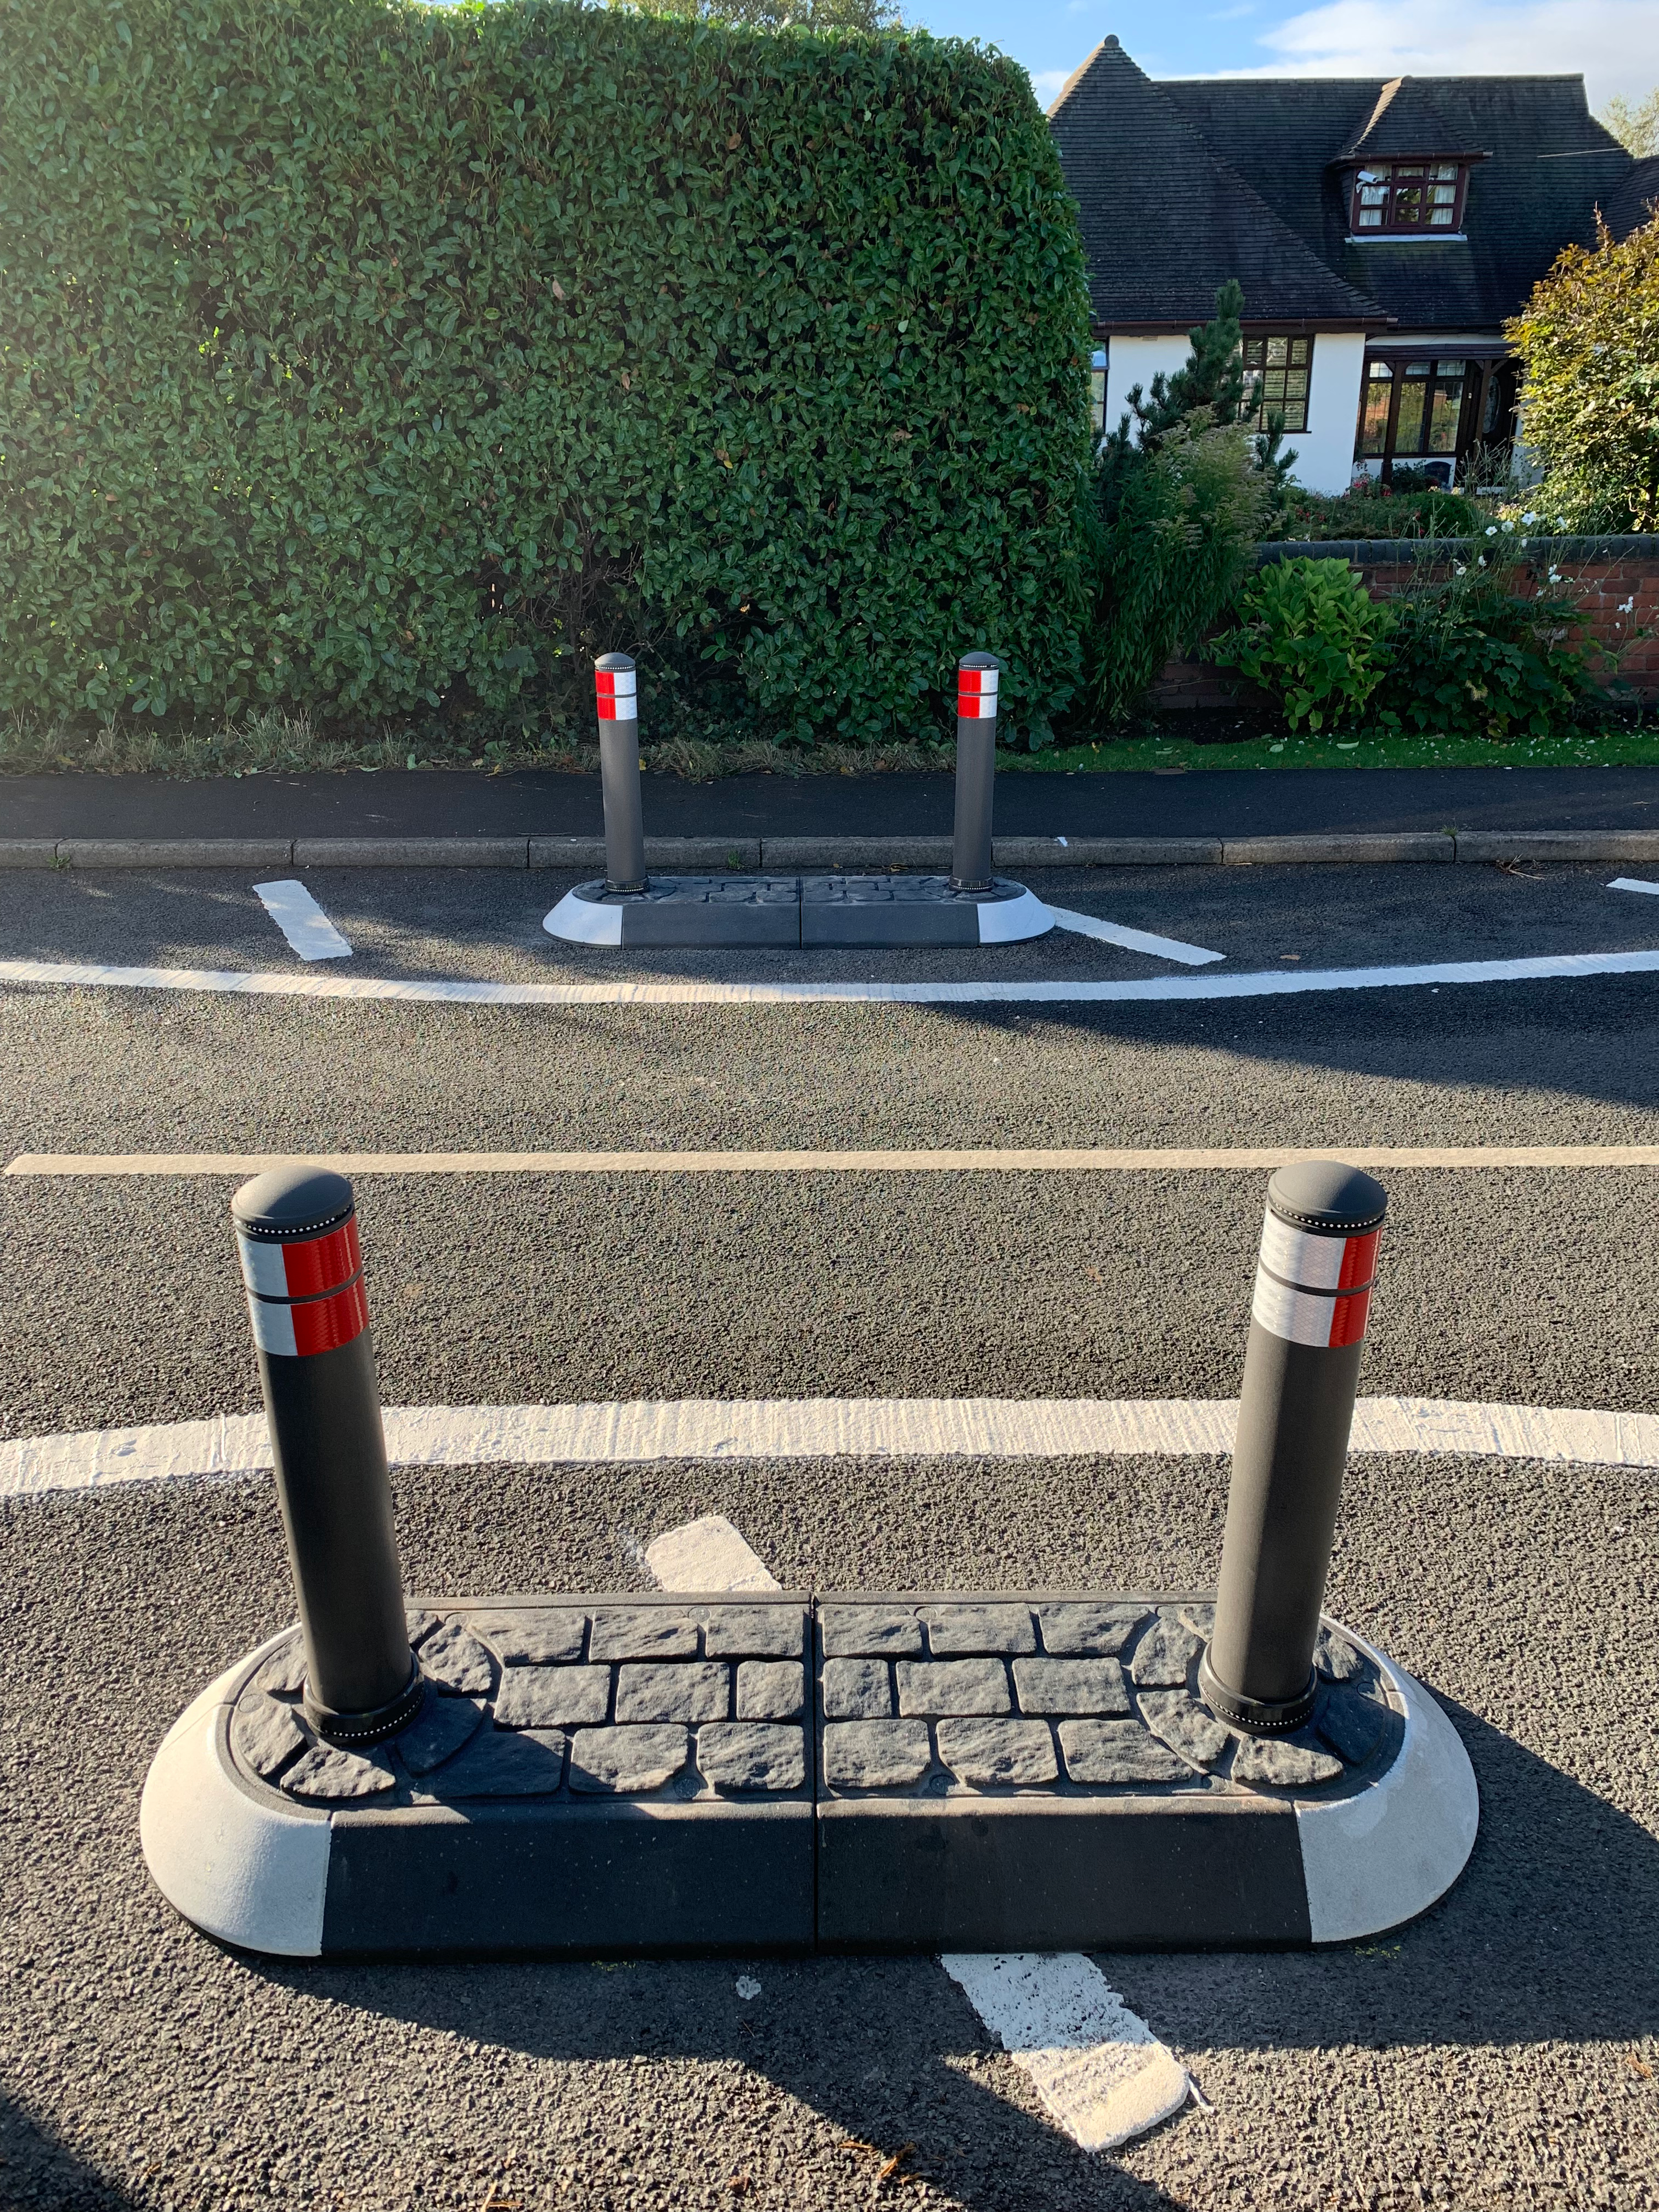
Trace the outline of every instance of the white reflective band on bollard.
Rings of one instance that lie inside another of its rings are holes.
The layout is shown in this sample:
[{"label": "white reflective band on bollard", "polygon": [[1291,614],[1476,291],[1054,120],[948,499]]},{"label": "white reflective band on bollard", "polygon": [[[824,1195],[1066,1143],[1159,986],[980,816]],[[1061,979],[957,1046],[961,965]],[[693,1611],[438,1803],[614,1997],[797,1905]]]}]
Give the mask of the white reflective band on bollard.
[{"label": "white reflective band on bollard", "polygon": [[999,669],[963,665],[958,668],[957,701],[957,713],[960,719],[995,720],[998,713]]},{"label": "white reflective band on bollard", "polygon": [[1265,1219],[1252,1305],[1253,1318],[1270,1333],[1290,1342],[1332,1349],[1359,1341],[1365,1333],[1380,1230],[1346,1238],[1309,1234],[1283,1221],[1269,1208]]},{"label": "white reflective band on bollard", "polygon": [[637,720],[636,675],[634,670],[615,670],[598,668],[595,673],[598,716],[601,721],[626,721]]}]

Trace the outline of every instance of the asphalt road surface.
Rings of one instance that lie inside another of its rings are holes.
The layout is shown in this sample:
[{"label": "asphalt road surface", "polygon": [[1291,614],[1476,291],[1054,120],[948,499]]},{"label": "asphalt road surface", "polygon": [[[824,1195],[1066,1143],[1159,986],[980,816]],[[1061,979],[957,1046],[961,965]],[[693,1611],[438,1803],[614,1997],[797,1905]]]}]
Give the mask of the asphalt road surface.
[{"label": "asphalt road surface", "polygon": [[[1329,1601],[1441,1697],[1477,1770],[1484,1822],[1471,1867],[1443,1905],[1395,1936],[1320,1954],[1102,1956],[1105,1976],[1188,2065],[1206,2100],[1115,2156],[1087,2156],[1056,2130],[956,1987],[930,1960],[284,1966],[231,1954],[188,1929],[149,1885],[137,1848],[137,1797],[155,1744],[195,1690],[292,1612],[270,1480],[120,1486],[5,1504],[0,1778],[6,1816],[0,2205],[380,2211],[540,2205],[1048,2208],[1648,2206],[1659,2203],[1659,1517],[1650,1473],[1392,1454],[1353,1462]],[[46,1152],[1659,1142],[1659,979],[1640,975],[1182,1005],[489,1008],[25,988],[0,990],[0,1152]],[[1228,1397],[1237,1389],[1262,1174],[367,1176],[358,1190],[385,1396],[410,1406],[711,1396]],[[702,1511],[722,1511],[790,1587],[1197,1586],[1214,1579],[1225,1463],[1149,1460],[810,1462],[404,1470],[393,1479],[407,1578],[429,1593],[640,1585],[639,1545]],[[1399,1170],[1361,1387],[1369,1393],[1654,1411],[1655,1170]],[[252,1411],[258,1395],[225,1213],[233,1177],[0,1178],[0,1437]],[[1659,946],[1659,902],[1607,891],[1605,871],[1383,870],[1068,872],[1033,884],[1059,902],[1225,952],[1228,967],[1336,966]],[[538,928],[562,878],[308,877],[355,951],[340,972],[520,979],[631,974],[764,977],[830,972],[805,954],[646,958],[554,946]],[[245,877],[15,876],[0,885],[0,957],[298,970]],[[1152,975],[1161,964],[1072,936],[975,954],[830,956],[838,975]]]}]

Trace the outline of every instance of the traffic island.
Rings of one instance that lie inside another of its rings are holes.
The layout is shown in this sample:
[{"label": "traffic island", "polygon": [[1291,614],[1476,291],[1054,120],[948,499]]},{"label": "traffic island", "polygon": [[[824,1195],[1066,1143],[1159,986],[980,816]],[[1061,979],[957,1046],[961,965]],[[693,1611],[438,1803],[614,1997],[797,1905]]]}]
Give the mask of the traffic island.
[{"label": "traffic island", "polygon": [[601,947],[883,947],[970,945],[1019,941],[1043,935],[1054,926],[1049,909],[1023,885],[992,874],[992,820],[1000,664],[988,653],[969,653],[957,672],[957,751],[952,866],[950,876],[755,874],[648,876],[646,870],[640,771],[636,668],[630,657],[610,653],[596,662],[595,675],[606,852],[606,877],[574,886],[544,918],[545,932],[567,942]]},{"label": "traffic island", "polygon": [[1478,1793],[1462,1741],[1430,1697],[1376,1649],[1321,1612],[1386,1198],[1358,1170],[1315,1161],[1280,1170],[1269,1185],[1218,1594],[501,1595],[404,1602],[353,1197],[344,1177],[300,1166],[256,1177],[232,1200],[301,1622],[223,1674],[181,1717],[153,1760],[140,1808],[144,1856],[162,1893],[200,1928],[234,1945],[283,1955],[609,1954],[857,1949],[991,1951],[1334,1942],[1380,1932],[1423,1911],[1457,1879],[1476,1837]]},{"label": "traffic island", "polygon": [[975,945],[1029,939],[1054,928],[1051,911],[1022,884],[994,877],[984,890],[958,890],[945,876],[893,874],[653,876],[641,891],[612,891],[603,879],[577,885],[548,914],[544,925],[549,933],[574,943],[624,946],[881,946]]},{"label": "traffic island", "polygon": [[231,1944],[288,1956],[604,1955],[823,1950],[972,1951],[1327,1943],[1375,1934],[1421,1912],[1457,1878],[1475,1836],[1476,1788],[1456,1734],[1422,1688],[1350,1630],[1323,1625],[1313,1717],[1291,1736],[1264,1741],[1218,1720],[1196,1686],[1212,1607],[1202,1597],[993,1594],[957,1596],[562,1596],[429,1601],[409,1614],[426,1695],[398,1735],[363,1749],[332,1744],[307,1717],[303,1642],[294,1630],[247,1656],[190,1708],[157,1753],[143,1798],[143,1845],[157,1884],[187,1918]]}]

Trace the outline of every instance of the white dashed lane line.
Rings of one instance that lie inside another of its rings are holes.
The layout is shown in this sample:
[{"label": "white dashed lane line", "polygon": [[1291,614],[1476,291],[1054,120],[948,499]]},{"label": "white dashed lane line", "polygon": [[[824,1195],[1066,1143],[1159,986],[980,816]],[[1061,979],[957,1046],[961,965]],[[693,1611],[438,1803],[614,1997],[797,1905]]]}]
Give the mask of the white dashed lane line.
[{"label": "white dashed lane line", "polygon": [[295,879],[257,884],[253,888],[272,920],[276,921],[294,951],[303,961],[310,962],[350,957],[354,948],[337,930],[303,884]]},{"label": "white dashed lane line", "polygon": [[1659,896],[1659,884],[1644,880],[1622,878],[1612,880],[1607,886],[1610,890]]},{"label": "white dashed lane line", "polygon": [[1572,980],[1659,972],[1659,949],[1290,972],[1281,969],[1219,975],[1164,976],[1124,981],[821,981],[721,982],[708,981],[512,983],[473,980],[408,980],[253,971],[175,969],[16,959],[0,960],[0,983],[166,990],[204,994],[510,1006],[780,1005],[819,1003],[856,1005],[1081,1005],[1219,1000],[1450,985]]},{"label": "white dashed lane line", "polygon": [[[983,2023],[1032,2082],[1052,2119],[1085,2151],[1101,2152],[1118,2147],[1172,2116],[1187,2102],[1192,2087],[1186,2071],[1144,2020],[1129,2010],[1091,1960],[1081,1954],[952,1954],[939,1962],[968,1996]],[[644,1550],[644,1563],[662,1589],[685,1592],[774,1590],[780,1587],[732,1523],[711,1514],[660,1534]],[[735,1986],[746,2002],[762,1995],[761,1984],[745,1975]]]},{"label": "white dashed lane line", "polygon": [[1210,964],[1224,959],[1226,956],[1188,943],[1115,923],[1097,917],[1049,905],[1048,909],[1056,926],[1065,931],[1116,945],[1123,949],[1194,967]]},{"label": "white dashed lane line", "polygon": [[[1233,1449],[1237,1401],[889,1400],[825,1398],[747,1401],[706,1400],[544,1406],[387,1407],[383,1414],[388,1456],[394,1466],[601,1466],[690,1460],[759,1461],[913,1458],[1034,1459],[1098,1456],[1225,1456]],[[1351,1446],[1355,1453],[1429,1453],[1639,1469],[1659,1468],[1659,1416],[1635,1413],[1391,1398],[1360,1398],[1356,1406]],[[0,1442],[0,1498],[162,1480],[254,1476],[272,1466],[263,1413]]]}]

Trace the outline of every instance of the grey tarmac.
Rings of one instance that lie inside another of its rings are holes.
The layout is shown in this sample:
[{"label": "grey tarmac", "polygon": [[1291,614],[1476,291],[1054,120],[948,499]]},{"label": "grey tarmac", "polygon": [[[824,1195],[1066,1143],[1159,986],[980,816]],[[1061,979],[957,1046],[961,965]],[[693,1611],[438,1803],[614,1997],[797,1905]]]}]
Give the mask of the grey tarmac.
[{"label": "grey tarmac", "polygon": [[[0,1761],[9,1826],[0,2002],[1,2203],[41,2212],[528,2207],[941,2205],[979,2212],[1578,2205],[1659,2204],[1659,1656],[1652,1633],[1659,1504],[1644,1474],[1391,1454],[1352,1463],[1328,1603],[1441,1697],[1476,1766],[1485,1819],[1469,1871],[1441,1906],[1389,1939],[1324,1954],[1102,1957],[1107,1978],[1192,2069],[1206,2101],[1112,2158],[1087,2158],[1054,2128],[954,1984],[926,1959],[315,1967],[239,1958],[191,1932],[149,1887],[137,1846],[137,1796],[150,1753],[190,1695],[292,1613],[270,1480],[47,1496],[3,1508]],[[562,1146],[1651,1141],[1659,1134],[1659,999],[1633,979],[1225,1007],[487,1010],[213,1002],[143,993],[0,991],[0,1129],[15,1151]],[[385,1395],[402,1404],[813,1395],[1231,1396],[1237,1388],[1263,1176],[1086,1177],[363,1180],[359,1196]],[[410,1588],[445,1595],[645,1588],[640,1547],[702,1513],[726,1515],[787,1589],[1200,1589],[1214,1582],[1227,1475],[1219,1461],[955,1461],[404,1469],[393,1484]],[[1653,1411],[1653,1174],[1396,1173],[1364,1390]],[[0,1346],[0,1434],[251,1410],[258,1395],[226,1218],[228,1179],[0,1184],[8,1281]],[[1419,869],[1070,874],[1064,901],[1266,966],[1287,951],[1324,963],[1640,945],[1659,922],[1595,872]],[[0,902],[0,955],[274,965],[289,957],[243,878],[11,878]],[[562,973],[521,894],[457,879],[312,886],[368,972]],[[1074,939],[1014,950],[995,972],[1151,974],[1155,963]],[[645,1667],[694,1656],[639,1649],[641,1623],[617,1623],[617,1656]],[[1079,1659],[1110,1656],[1125,1635],[1079,1622]]]}]

